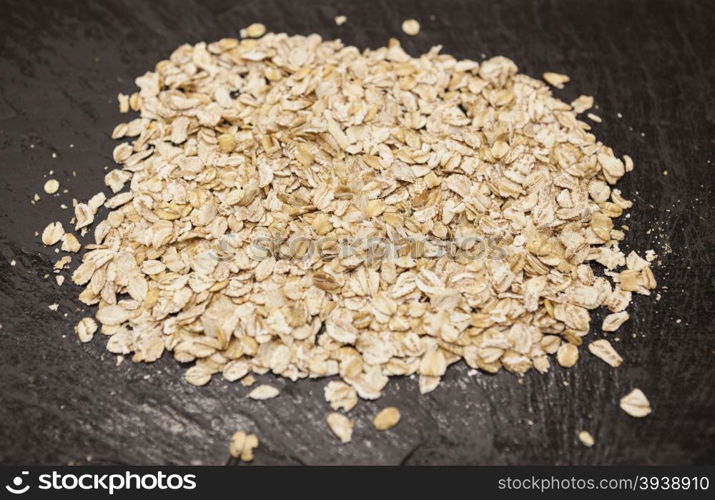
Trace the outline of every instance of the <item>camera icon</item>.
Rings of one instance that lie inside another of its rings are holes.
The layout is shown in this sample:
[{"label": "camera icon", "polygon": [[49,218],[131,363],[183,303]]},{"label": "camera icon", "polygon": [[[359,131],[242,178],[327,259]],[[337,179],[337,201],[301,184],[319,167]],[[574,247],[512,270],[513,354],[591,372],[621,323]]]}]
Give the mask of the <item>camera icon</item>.
[{"label": "camera icon", "polygon": [[6,485],[5,487],[10,493],[15,494],[24,494],[30,489],[29,485],[22,486],[23,484],[23,476],[29,475],[29,471],[22,471],[21,475],[17,476],[12,479],[11,484]]}]

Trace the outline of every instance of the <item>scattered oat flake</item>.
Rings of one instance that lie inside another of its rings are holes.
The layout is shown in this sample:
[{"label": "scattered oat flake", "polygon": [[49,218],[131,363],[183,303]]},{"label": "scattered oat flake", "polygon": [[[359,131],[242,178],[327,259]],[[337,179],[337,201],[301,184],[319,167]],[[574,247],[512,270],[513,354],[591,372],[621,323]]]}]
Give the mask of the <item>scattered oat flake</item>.
[{"label": "scattered oat flake", "polygon": [[336,25],[339,26],[341,26],[347,22],[347,17],[343,15],[337,15],[334,20]]},{"label": "scattered oat flake", "polygon": [[593,97],[589,96],[582,95],[570,103],[576,113],[580,114],[594,106],[593,105]]},{"label": "scattered oat flake", "polygon": [[65,279],[65,277],[61,275],[56,275],[55,278],[57,285],[60,286],[64,283]]},{"label": "scattered oat flake", "polygon": [[619,329],[621,325],[625,323],[629,318],[629,314],[625,311],[620,311],[622,312],[613,313],[606,316],[603,321],[602,326],[602,330],[606,332],[614,332]]},{"label": "scattered oat flake", "polygon": [[250,25],[243,30],[241,30],[241,37],[256,38],[262,37],[266,32],[266,26],[260,23],[255,23]]},{"label": "scattered oat flake", "polygon": [[347,416],[334,412],[327,415],[326,420],[327,423],[332,432],[339,438],[342,443],[347,443],[351,441],[353,429],[353,423]]},{"label": "scattered oat flake", "polygon": [[61,257],[53,266],[56,271],[59,271],[63,269],[70,263],[72,259],[70,256],[66,255],[62,257]]},{"label": "scattered oat flake", "polygon": [[118,101],[119,109],[120,113],[127,113],[129,110],[129,96],[120,93],[117,97]]},{"label": "scattered oat flake", "polygon": [[248,395],[249,398],[256,400],[265,400],[273,398],[279,395],[280,391],[276,388],[269,385],[264,384],[260,385],[251,391]]},{"label": "scattered oat flake", "polygon": [[557,360],[559,364],[563,367],[569,368],[575,365],[577,361],[579,356],[579,352],[577,347],[573,344],[569,343],[562,343],[557,352]]},{"label": "scattered oat flake", "polygon": [[94,335],[98,328],[96,321],[90,317],[85,317],[80,320],[75,327],[75,331],[77,334],[81,342],[85,343],[91,341]]},{"label": "scattered oat flake", "polygon": [[586,116],[591,120],[597,123],[602,123],[602,121],[601,117],[593,113],[587,113],[587,115]]},{"label": "scattered oat flake", "polygon": [[591,353],[604,361],[613,367],[618,367],[623,363],[623,359],[616,351],[608,340],[600,339],[589,343],[588,348]]},{"label": "scattered oat flake", "polygon": [[377,413],[373,420],[373,424],[378,431],[387,430],[395,426],[400,420],[401,416],[399,410],[395,407],[386,407]]},{"label": "scattered oat flake", "polygon": [[232,457],[237,458],[244,462],[250,462],[254,459],[253,450],[259,446],[259,440],[255,434],[248,434],[242,431],[237,431],[232,435],[229,447],[229,450]]},{"label": "scattered oat flake", "polygon": [[589,432],[584,430],[584,431],[579,432],[578,437],[582,444],[587,447],[592,447],[595,443],[595,441],[593,437]]},{"label": "scattered oat flake", "polygon": [[566,83],[570,81],[570,79],[567,75],[553,72],[544,72],[543,75],[543,79],[549,84],[559,89],[563,88]]},{"label": "scattered oat flake", "polygon": [[78,230],[92,224],[96,210],[91,208],[88,204],[82,203],[78,203],[74,208],[76,222],[75,226],[75,230]]},{"label": "scattered oat flake", "polygon": [[652,410],[649,402],[646,396],[641,390],[636,388],[634,389],[620,400],[620,406],[622,410],[631,416],[638,418],[644,417],[650,414]]},{"label": "scattered oat flake", "polygon": [[44,230],[42,234],[42,242],[47,246],[51,246],[59,242],[64,234],[64,230],[61,222],[53,222],[48,225]]},{"label": "scattered oat flake", "polygon": [[420,25],[418,21],[414,19],[408,19],[402,22],[402,31],[406,34],[410,36],[416,36],[420,31]]},{"label": "scattered oat flake", "polygon": [[52,311],[57,311],[59,307],[59,304],[55,303],[53,304],[51,304],[47,307]]},{"label": "scattered oat flake", "polygon": [[632,159],[629,155],[628,156],[627,154],[623,156],[623,159],[625,167],[626,172],[628,172],[632,171],[634,167],[634,163]]},{"label": "scattered oat flake", "polygon": [[52,194],[56,193],[59,189],[60,185],[58,181],[55,179],[50,179],[45,182],[45,183],[43,187],[44,191],[48,194]]}]

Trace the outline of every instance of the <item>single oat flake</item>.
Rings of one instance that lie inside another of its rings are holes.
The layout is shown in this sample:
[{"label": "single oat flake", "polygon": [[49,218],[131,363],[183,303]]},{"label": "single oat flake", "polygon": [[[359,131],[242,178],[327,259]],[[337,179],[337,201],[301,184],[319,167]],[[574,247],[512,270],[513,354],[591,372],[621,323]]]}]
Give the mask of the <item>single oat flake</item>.
[{"label": "single oat flake", "polygon": [[48,225],[43,231],[41,238],[43,243],[48,246],[52,246],[53,245],[60,241],[65,233],[61,222],[53,222]]},{"label": "single oat flake", "polygon": [[650,414],[652,410],[649,402],[646,396],[641,390],[636,388],[634,389],[620,400],[620,406],[622,410],[631,416],[638,418],[644,417]]},{"label": "single oat flake", "polygon": [[[183,45],[135,80],[137,88],[117,99],[125,120],[106,132],[118,142],[111,153],[116,165],[105,172],[106,190],[86,200],[74,200],[61,222],[52,222],[40,235],[46,245],[61,243],[56,271],[71,265],[71,281],[82,289],[78,299],[92,310],[109,352],[148,364],[168,353],[187,367],[186,382],[200,387],[216,376],[252,387],[256,375],[271,374],[291,380],[331,377],[323,392],[330,408],[348,413],[362,400],[378,400],[392,376],[415,376],[420,394],[437,390],[450,366],[460,362],[486,373],[546,373],[554,362],[567,368],[575,365],[584,346],[615,367],[622,358],[603,342],[590,342],[594,313],[607,310],[606,332],[624,326],[634,294],[649,295],[657,286],[650,260],[634,252],[625,255],[619,248],[626,236],[621,223],[632,203],[616,184],[635,164],[598,140],[580,114],[594,105],[587,95],[567,104],[554,96],[548,84],[520,73],[515,63],[499,55],[482,61],[456,59],[436,47],[418,57],[410,56],[394,38],[384,47],[362,51],[316,35],[305,36],[269,33],[256,23],[242,30],[242,37]],[[248,392],[248,398],[262,400],[277,396],[279,389],[261,384]],[[76,332],[83,342],[95,336],[92,324],[83,319]],[[343,438],[349,436],[345,415],[328,417]],[[554,87],[569,81],[565,75],[546,73],[543,78]],[[381,427],[392,423],[397,415],[391,410],[377,420]],[[419,22],[405,22],[405,33],[417,34]]]},{"label": "single oat flake", "polygon": [[582,444],[587,447],[592,447],[595,443],[595,441],[592,435],[587,431],[583,431],[579,432],[578,437]]},{"label": "single oat flake", "polygon": [[351,442],[354,423],[347,417],[339,413],[334,412],[327,415],[326,421],[330,429],[336,437],[338,437],[342,443],[346,443]]},{"label": "single oat flake", "polygon": [[85,317],[75,326],[75,330],[81,342],[85,343],[91,341],[98,327],[96,322],[93,318],[89,317]]},{"label": "single oat flake", "polygon": [[578,349],[575,344],[569,343],[562,343],[557,352],[557,360],[559,364],[563,367],[569,368],[575,365],[578,359],[579,355]]},{"label": "single oat flake", "polygon": [[543,75],[543,79],[548,83],[553,86],[560,89],[564,87],[564,85],[570,81],[570,79],[567,75],[553,72],[545,72]]},{"label": "single oat flake", "polygon": [[259,23],[255,23],[250,25],[243,30],[241,30],[241,36],[249,38],[258,38],[262,36],[266,33],[266,28],[263,24]]},{"label": "single oat flake", "polygon": [[399,410],[395,407],[386,407],[376,414],[373,420],[373,424],[377,430],[381,431],[383,430],[387,430],[395,426],[400,420],[401,416]]},{"label": "single oat flake", "polygon": [[45,182],[45,183],[43,187],[44,191],[48,194],[54,194],[58,191],[60,186],[59,182],[55,179],[50,179]]},{"label": "single oat flake", "polygon": [[589,343],[588,348],[591,353],[604,361],[612,367],[618,367],[623,363],[623,359],[616,351],[608,340],[600,339]]},{"label": "single oat flake", "polygon": [[614,332],[619,329],[622,324],[626,322],[629,318],[629,314],[625,311],[610,314],[604,318],[602,325],[602,330],[605,332]]},{"label": "single oat flake", "polygon": [[268,385],[259,385],[248,394],[248,397],[255,400],[262,400],[271,399],[279,395],[280,391],[276,388],[272,386]]},{"label": "single oat flake", "polygon": [[420,25],[418,21],[414,19],[408,19],[402,22],[402,31],[406,34],[410,36],[416,36],[420,31]]}]

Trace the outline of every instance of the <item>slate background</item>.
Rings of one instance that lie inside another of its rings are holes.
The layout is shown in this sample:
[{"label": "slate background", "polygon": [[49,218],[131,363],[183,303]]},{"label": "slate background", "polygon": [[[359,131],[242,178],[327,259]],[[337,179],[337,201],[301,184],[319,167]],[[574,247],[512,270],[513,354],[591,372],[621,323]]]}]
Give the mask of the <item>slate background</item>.
[{"label": "slate background", "polygon": [[[238,428],[256,432],[261,441],[254,464],[682,464],[715,462],[713,383],[713,165],[715,145],[714,2],[610,0],[404,1],[197,1],[25,2],[0,0],[0,368],[0,463],[85,464],[230,464],[227,448],[231,434]],[[244,398],[248,389],[216,379],[203,389],[184,384],[180,364],[166,357],[153,365],[116,364],[101,338],[81,346],[71,328],[84,313],[69,280],[61,288],[44,276],[58,257],[33,235],[53,219],[68,221],[72,215],[58,206],[103,190],[104,166],[112,166],[110,130],[124,117],[117,110],[116,93],[134,91],[133,80],[182,43],[236,36],[240,28],[258,20],[274,31],[337,37],[363,48],[380,46],[395,35],[413,55],[441,42],[445,52],[473,59],[500,54],[513,58],[521,70],[536,77],[545,71],[566,72],[573,82],[557,94],[568,100],[582,93],[594,95],[603,124],[593,124],[598,137],[620,154],[631,154],[637,167],[619,185],[635,204],[626,223],[631,226],[624,248],[655,249],[660,258],[656,271],[661,299],[638,297],[615,345],[628,361],[615,370],[585,352],[574,370],[555,368],[546,376],[530,374],[520,382],[509,374],[468,376],[464,365],[451,368],[439,390],[420,398],[414,379],[393,379],[379,403],[363,402],[350,414],[357,422],[352,443],[340,447],[323,422],[328,409],[321,396],[325,381],[273,382],[282,388],[281,397],[261,403]],[[618,398],[634,387],[641,387],[652,401],[654,413],[643,421],[626,416],[617,406]],[[398,405],[404,419],[395,429],[378,435],[369,422],[378,408]],[[51,197],[41,190],[50,169],[68,191]],[[410,16],[422,22],[422,33],[413,39],[400,33],[401,21]],[[593,449],[582,447],[575,435],[585,428],[597,438]],[[332,20],[336,14],[348,15],[348,24],[338,28]],[[34,192],[42,196],[36,205],[29,203]],[[57,313],[47,309],[55,301],[61,305]]]}]

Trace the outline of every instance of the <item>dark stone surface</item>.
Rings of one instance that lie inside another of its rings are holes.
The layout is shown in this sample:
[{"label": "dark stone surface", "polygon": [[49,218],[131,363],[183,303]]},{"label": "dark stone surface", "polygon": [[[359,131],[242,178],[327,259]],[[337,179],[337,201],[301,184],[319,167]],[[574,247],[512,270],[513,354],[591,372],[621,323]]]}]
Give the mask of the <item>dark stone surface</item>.
[{"label": "dark stone surface", "polygon": [[[374,1],[332,2],[276,0],[257,1],[0,2],[0,324],[0,463],[222,464],[228,461],[228,438],[238,427],[258,433],[261,440],[255,464],[437,464],[537,464],[714,463],[715,456],[713,385],[713,164],[715,157],[714,42],[715,10],[713,2],[608,0],[566,1]],[[581,93],[594,95],[604,123],[593,125],[598,137],[620,154],[631,154],[637,166],[619,185],[636,204],[626,222],[632,229],[623,247],[659,252],[663,265],[656,268],[662,300],[639,296],[615,344],[628,361],[616,371],[585,352],[576,368],[566,371],[557,367],[546,376],[528,374],[521,383],[508,374],[467,376],[464,365],[450,369],[440,389],[420,398],[414,380],[394,379],[380,402],[361,402],[351,415],[357,423],[352,444],[339,446],[324,424],[323,381],[278,382],[282,396],[262,403],[245,399],[246,388],[217,379],[202,389],[184,384],[180,364],[166,357],[153,365],[116,364],[101,338],[82,346],[71,329],[83,313],[71,282],[59,287],[45,276],[58,256],[33,235],[54,218],[66,223],[72,215],[58,206],[101,191],[105,166],[112,165],[110,131],[120,120],[115,94],[134,91],[133,80],[182,43],[235,36],[240,28],[258,20],[273,30],[340,38],[359,47],[377,47],[397,35],[413,55],[443,43],[445,52],[476,59],[501,54],[514,59],[522,71],[538,77],[543,71],[566,72],[573,82],[557,95],[570,99]],[[654,413],[645,420],[632,419],[617,407],[618,398],[634,387],[641,387],[652,401]],[[369,421],[378,408],[389,404],[400,407],[404,419],[394,430],[377,435]],[[51,198],[41,191],[49,169],[69,192]],[[422,22],[422,33],[413,39],[400,34],[401,20],[413,16]],[[580,429],[590,429],[598,444],[584,449],[575,436]],[[332,20],[336,14],[348,15],[348,24],[338,28]],[[41,193],[41,202],[29,204],[34,192]],[[53,302],[61,304],[58,313],[47,309]]]}]

